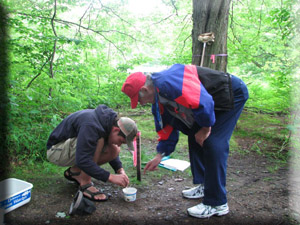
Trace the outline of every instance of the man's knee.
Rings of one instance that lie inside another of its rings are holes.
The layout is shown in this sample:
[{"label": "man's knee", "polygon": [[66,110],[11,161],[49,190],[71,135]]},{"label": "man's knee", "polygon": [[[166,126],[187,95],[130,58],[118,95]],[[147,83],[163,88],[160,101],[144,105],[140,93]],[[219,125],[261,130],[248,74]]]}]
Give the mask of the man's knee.
[{"label": "man's knee", "polygon": [[110,150],[111,154],[111,156],[114,160],[118,155],[119,157],[120,151],[120,147],[116,146],[117,145],[112,145],[110,148],[111,152]]},{"label": "man's knee", "polygon": [[120,148],[118,146],[114,145],[108,145],[106,146],[105,146],[99,155],[97,154],[94,159],[97,164],[100,165],[101,165],[113,160],[113,159],[117,158],[120,152]]},{"label": "man's knee", "polygon": [[211,154],[218,154],[220,152],[226,151],[229,147],[229,141],[223,138],[213,137],[215,136],[210,136],[209,138],[205,140],[204,144],[204,148],[206,151],[210,151]]}]

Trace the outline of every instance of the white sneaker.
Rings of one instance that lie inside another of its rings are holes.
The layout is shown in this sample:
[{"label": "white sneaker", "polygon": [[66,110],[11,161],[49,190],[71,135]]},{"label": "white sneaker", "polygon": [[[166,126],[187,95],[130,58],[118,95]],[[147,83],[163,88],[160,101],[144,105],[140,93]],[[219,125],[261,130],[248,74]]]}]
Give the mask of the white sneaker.
[{"label": "white sneaker", "polygon": [[183,190],[182,193],[183,197],[193,199],[200,198],[204,197],[204,186],[205,185],[201,184],[198,186],[187,190]]},{"label": "white sneaker", "polygon": [[199,218],[207,218],[213,216],[213,215],[220,216],[227,214],[229,212],[229,208],[227,203],[219,206],[214,206],[214,207],[207,205],[203,205],[205,204],[201,203],[193,207],[187,209],[189,215]]}]

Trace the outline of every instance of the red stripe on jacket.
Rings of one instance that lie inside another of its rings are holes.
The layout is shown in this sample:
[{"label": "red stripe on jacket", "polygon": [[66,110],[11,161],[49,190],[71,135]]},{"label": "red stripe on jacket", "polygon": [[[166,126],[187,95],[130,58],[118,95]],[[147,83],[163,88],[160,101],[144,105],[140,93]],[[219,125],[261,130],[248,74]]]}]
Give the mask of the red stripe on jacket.
[{"label": "red stripe on jacket", "polygon": [[158,141],[165,140],[167,140],[172,132],[173,131],[173,127],[169,125],[166,125],[164,128],[157,132],[157,133],[159,136],[159,137]]},{"label": "red stripe on jacket", "polygon": [[201,91],[200,84],[200,80],[199,80],[197,71],[196,66],[192,65],[185,65],[183,78],[182,91],[182,95],[174,100],[181,105],[186,106],[184,107],[195,109],[199,107],[200,97]]}]

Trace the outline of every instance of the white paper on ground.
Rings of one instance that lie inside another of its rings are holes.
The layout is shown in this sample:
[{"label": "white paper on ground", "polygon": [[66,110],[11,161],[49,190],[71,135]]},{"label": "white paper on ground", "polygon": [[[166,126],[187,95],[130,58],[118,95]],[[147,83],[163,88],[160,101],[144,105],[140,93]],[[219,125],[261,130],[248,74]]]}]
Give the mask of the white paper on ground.
[{"label": "white paper on ground", "polygon": [[164,166],[170,168],[176,169],[182,171],[183,171],[190,166],[190,162],[182,160],[176,159],[169,159],[159,162]]}]

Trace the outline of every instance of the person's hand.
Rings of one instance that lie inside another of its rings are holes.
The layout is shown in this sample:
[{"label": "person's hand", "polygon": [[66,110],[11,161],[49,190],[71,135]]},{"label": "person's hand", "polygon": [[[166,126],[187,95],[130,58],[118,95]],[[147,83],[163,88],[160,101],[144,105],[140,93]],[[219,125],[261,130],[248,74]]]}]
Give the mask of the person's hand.
[{"label": "person's hand", "polygon": [[117,172],[117,174],[125,174],[126,176],[125,170],[122,168],[120,168]]},{"label": "person's hand", "polygon": [[147,163],[144,169],[144,174],[145,174],[147,170],[152,171],[157,170],[157,167],[160,162],[161,162],[162,156],[161,154],[157,154],[152,160]]},{"label": "person's hand", "polygon": [[211,132],[211,127],[202,127],[195,135],[195,139],[198,144],[202,147],[203,147],[203,145],[204,141],[208,138]]},{"label": "person's hand", "polygon": [[124,173],[118,174],[110,174],[110,177],[109,175],[108,181],[115,184],[123,187],[127,187],[129,184],[129,180],[128,176],[125,174],[125,170]]}]

